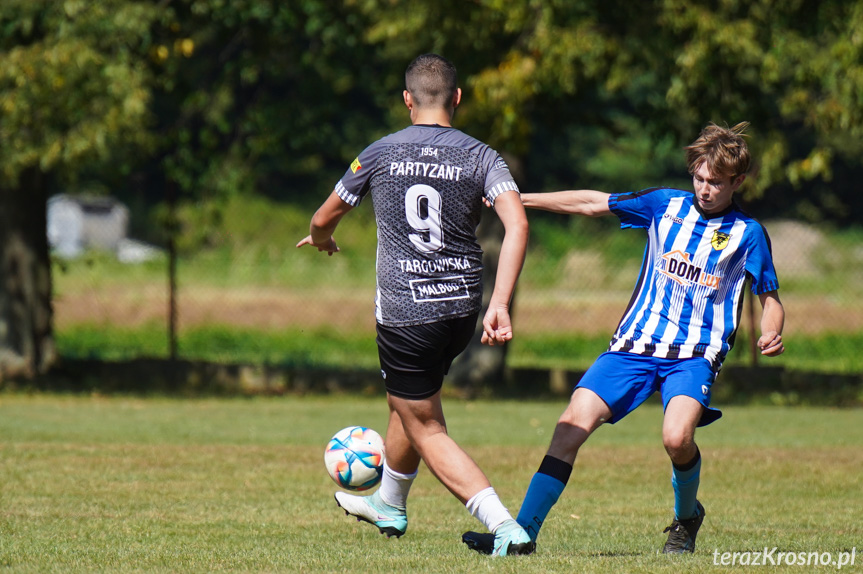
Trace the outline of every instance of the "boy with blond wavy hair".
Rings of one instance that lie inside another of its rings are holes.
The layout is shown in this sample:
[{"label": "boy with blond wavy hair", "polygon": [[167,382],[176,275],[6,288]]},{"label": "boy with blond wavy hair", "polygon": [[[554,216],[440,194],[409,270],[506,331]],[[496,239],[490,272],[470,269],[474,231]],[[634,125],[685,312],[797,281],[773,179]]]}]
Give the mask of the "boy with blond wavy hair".
[{"label": "boy with blond wavy hair", "polygon": [[[733,202],[733,195],[745,180],[751,156],[743,134],[749,123],[744,122],[730,128],[709,124],[686,150],[687,166],[692,176],[694,191],[657,187],[631,193],[609,194],[588,189],[521,195],[525,207],[595,217],[614,213],[623,227],[647,230],[647,244],[642,267],[632,298],[607,349],[582,377],[558,422],[548,451],[530,485],[516,520],[535,541],[546,516],[566,487],[579,448],[601,424],[618,422],[657,391],[661,393],[664,409],[662,441],[671,461],[675,514],[663,552],[668,553],[691,553],[706,511],[696,497],[700,480],[701,456],[694,439],[695,429],[721,418],[721,411],[709,407],[712,385],[733,342],[740,318],[746,281],[762,303],[760,350],[764,356],[779,356],[784,350],[781,336],[785,313],[776,291],[779,287],[766,230]],[[490,548],[488,535],[467,531],[462,540],[472,549],[485,553]]]}]

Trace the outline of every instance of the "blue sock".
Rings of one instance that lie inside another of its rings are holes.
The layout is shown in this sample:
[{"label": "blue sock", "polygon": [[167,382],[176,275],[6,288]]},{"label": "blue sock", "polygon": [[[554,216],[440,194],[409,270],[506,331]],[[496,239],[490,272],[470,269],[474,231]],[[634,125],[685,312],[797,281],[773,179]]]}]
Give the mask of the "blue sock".
[{"label": "blue sock", "polygon": [[701,459],[700,452],[697,452],[695,458],[689,463],[680,467],[676,465],[672,464],[672,486],[674,491],[675,503],[675,517],[679,520],[684,520],[692,518],[696,515],[696,497],[700,481],[700,477]]},{"label": "blue sock", "polygon": [[571,465],[553,457],[546,456],[538,471],[534,474],[516,520],[525,530],[532,540],[536,540],[540,529],[548,513],[563,491],[572,469]]}]

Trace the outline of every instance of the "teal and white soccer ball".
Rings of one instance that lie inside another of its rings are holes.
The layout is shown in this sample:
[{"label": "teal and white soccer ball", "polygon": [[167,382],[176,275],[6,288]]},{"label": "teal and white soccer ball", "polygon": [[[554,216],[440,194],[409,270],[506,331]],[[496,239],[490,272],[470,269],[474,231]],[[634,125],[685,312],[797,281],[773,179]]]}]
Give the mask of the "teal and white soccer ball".
[{"label": "teal and white soccer ball", "polygon": [[362,426],[351,426],[338,431],[329,442],[324,452],[324,460],[327,471],[331,478],[341,487],[348,490],[362,491],[375,487],[380,481],[382,476],[384,457],[384,441],[376,431]]}]

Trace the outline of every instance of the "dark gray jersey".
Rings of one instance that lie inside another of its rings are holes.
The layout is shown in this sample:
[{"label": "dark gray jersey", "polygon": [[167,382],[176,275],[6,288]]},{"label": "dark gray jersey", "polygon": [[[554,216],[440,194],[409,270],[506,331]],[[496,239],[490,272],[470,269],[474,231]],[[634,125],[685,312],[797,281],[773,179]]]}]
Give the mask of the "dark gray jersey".
[{"label": "dark gray jersey", "polygon": [[367,194],[371,193],[378,230],[376,316],[378,323],[387,326],[402,326],[430,323],[477,313],[482,307],[482,252],[476,237],[476,230],[483,208],[482,197],[492,201],[503,192],[518,189],[504,160],[490,147],[454,128],[415,125],[385,137],[366,148],[351,165],[335,188],[339,198],[355,207]]}]

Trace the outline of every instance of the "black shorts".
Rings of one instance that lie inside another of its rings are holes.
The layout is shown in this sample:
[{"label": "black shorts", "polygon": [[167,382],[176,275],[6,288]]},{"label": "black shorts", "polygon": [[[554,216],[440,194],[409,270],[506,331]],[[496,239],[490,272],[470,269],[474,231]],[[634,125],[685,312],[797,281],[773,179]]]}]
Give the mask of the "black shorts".
[{"label": "black shorts", "polygon": [[478,317],[478,313],[465,317],[451,319],[433,323],[402,327],[388,327],[377,324],[377,343],[382,374],[387,392],[401,398],[418,400],[431,397],[441,389],[443,380],[453,361],[467,346],[474,334]]}]

